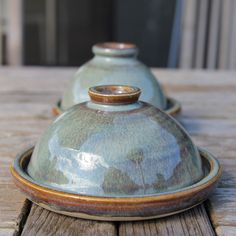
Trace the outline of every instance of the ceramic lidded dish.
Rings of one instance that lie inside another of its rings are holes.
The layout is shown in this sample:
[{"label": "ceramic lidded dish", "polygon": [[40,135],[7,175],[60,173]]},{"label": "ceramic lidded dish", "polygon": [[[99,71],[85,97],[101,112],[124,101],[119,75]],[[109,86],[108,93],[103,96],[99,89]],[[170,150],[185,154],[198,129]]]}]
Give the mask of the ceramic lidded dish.
[{"label": "ceramic lidded dish", "polygon": [[91,100],[74,106],[62,114],[50,125],[37,144],[34,149],[29,149],[18,156],[11,169],[16,185],[25,193],[27,197],[39,205],[56,212],[72,216],[90,219],[105,220],[140,220],[161,217],[183,211],[199,204],[206,199],[214,188],[221,174],[221,169],[218,163],[211,154],[195,147],[185,130],[171,117],[157,108],[144,102],[138,101],[141,91],[136,87],[113,85],[91,87],[89,93]]},{"label": "ceramic lidded dish", "polygon": [[174,115],[180,111],[180,104],[175,99],[166,97],[159,83],[151,72],[149,68],[139,61],[137,59],[138,49],[135,44],[127,43],[106,42],[104,43],[98,43],[91,48],[95,56],[89,61],[80,67],[74,77],[70,82],[63,95],[62,99],[53,110],[56,115],[76,104],[83,102],[88,101],[89,97],[87,92],[90,87],[107,84],[117,84],[130,85],[138,87],[142,90],[142,94],[140,100],[147,102],[154,106],[166,111],[169,115]]}]

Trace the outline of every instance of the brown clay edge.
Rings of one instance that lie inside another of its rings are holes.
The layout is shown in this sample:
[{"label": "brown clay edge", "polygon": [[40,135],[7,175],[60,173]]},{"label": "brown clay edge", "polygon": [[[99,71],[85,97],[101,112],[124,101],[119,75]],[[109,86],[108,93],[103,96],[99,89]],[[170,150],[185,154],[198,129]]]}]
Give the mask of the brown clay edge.
[{"label": "brown clay edge", "polygon": [[[140,89],[136,87],[125,85],[103,85],[99,86],[96,86],[89,88],[88,93],[90,97],[91,101],[96,102],[94,103],[107,104],[115,105],[124,104],[128,104],[133,103],[137,101],[141,93]],[[106,90],[111,92],[107,95],[104,91]],[[115,91],[122,91],[122,93],[115,93]]]}]

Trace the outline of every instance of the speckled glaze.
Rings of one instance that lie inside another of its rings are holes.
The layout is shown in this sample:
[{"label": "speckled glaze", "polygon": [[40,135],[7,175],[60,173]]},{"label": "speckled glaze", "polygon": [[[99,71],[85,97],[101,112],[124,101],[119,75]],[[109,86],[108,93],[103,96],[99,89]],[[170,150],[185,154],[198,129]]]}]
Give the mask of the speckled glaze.
[{"label": "speckled glaze", "polygon": [[40,184],[59,191],[90,196],[114,197],[147,196],[151,194],[164,193],[187,187],[197,182],[203,177],[202,164],[198,151],[185,131],[175,120],[157,108],[144,102],[137,101],[141,91],[135,87],[111,85],[91,88],[89,92],[92,100],[74,106],[59,116],[49,127],[36,145],[27,169],[29,176]]},{"label": "speckled glaze", "polygon": [[142,90],[141,100],[149,103],[163,110],[166,109],[167,102],[159,83],[151,72],[149,68],[139,61],[137,59],[138,49],[134,44],[108,42],[94,45],[92,50],[95,55],[92,59],[82,66],[80,68],[70,82],[62,97],[61,105],[61,109],[65,110],[73,105],[90,100],[89,99],[87,91],[88,91],[89,87],[106,84],[117,84],[130,85],[138,87]]}]

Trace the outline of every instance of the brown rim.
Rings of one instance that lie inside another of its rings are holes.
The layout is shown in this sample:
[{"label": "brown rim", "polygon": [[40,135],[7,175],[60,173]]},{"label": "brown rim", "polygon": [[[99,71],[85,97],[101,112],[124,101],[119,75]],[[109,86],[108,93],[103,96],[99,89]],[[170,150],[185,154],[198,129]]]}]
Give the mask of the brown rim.
[{"label": "brown rim", "polygon": [[177,116],[177,113],[178,115],[181,111],[181,106],[180,102],[179,102],[176,100],[172,98],[168,97],[167,98],[167,109],[163,111],[172,116]]},{"label": "brown rim", "polygon": [[141,93],[140,89],[136,87],[123,85],[103,85],[101,86],[97,86],[89,88],[88,94],[89,94],[91,100],[96,103],[105,104],[117,105],[124,104],[128,104],[132,103],[137,102],[139,97]]},{"label": "brown rim", "polygon": [[137,47],[136,45],[131,43],[125,42],[101,42],[103,43],[99,43],[95,44],[95,47],[99,48],[108,49],[114,49],[118,50],[127,49],[136,49]]}]

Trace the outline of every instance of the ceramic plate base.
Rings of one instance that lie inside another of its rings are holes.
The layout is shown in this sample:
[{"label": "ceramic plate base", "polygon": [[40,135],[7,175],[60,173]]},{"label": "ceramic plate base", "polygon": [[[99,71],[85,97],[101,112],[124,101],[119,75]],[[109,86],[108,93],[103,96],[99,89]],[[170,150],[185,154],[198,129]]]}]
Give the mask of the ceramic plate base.
[{"label": "ceramic plate base", "polygon": [[33,148],[31,148],[18,155],[11,169],[11,171],[15,183],[26,196],[28,198],[38,205],[55,212],[66,215],[87,219],[111,221],[128,221],[158,218],[178,213],[191,208],[201,203],[206,200],[215,187],[221,175],[221,168],[217,160],[207,151],[200,149],[199,150],[202,160],[205,175],[200,181],[190,186],[174,191],[165,193],[150,195],[146,195],[131,197],[101,197],[80,195],[67,192],[61,192],[43,185],[37,184],[37,181],[31,178],[26,171],[26,169],[32,154]]}]

